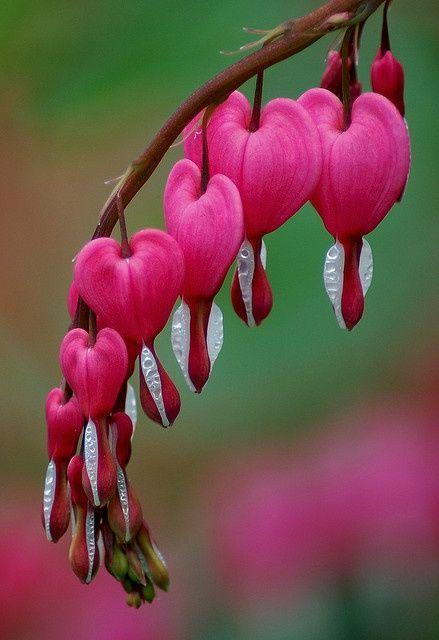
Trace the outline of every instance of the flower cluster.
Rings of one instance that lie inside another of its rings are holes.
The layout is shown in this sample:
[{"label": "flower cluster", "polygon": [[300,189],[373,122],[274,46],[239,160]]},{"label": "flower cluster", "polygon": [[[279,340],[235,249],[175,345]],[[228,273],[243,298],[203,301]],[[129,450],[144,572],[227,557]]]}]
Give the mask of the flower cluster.
[{"label": "flower cluster", "polygon": [[[103,541],[106,567],[123,585],[133,606],[153,599],[155,585],[166,590],[168,583],[167,570],[143,520],[142,510],[127,476],[136,411],[135,396],[129,381],[139,360],[140,400],[147,417],[165,427],[173,424],[180,410],[179,392],[160,362],[154,342],[167,323],[178,297],[182,301],[172,317],[171,343],[189,389],[199,394],[208,380],[223,343],[223,315],[214,300],[232,264],[237,261],[230,295],[235,311],[248,326],[258,325],[268,316],[274,299],[267,276],[264,236],[280,227],[310,200],[335,242],[326,255],[323,280],[340,326],[351,330],[363,315],[364,297],[372,279],[372,252],[364,237],[376,228],[402,194],[408,175],[410,160],[409,136],[403,116],[402,69],[390,52],[385,11],[382,43],[372,68],[372,93],[362,93],[356,71],[359,37],[358,29],[347,29],[341,52],[331,51],[321,87],[309,90],[298,99],[276,98],[262,108],[262,71],[258,74],[254,105],[236,90],[220,104],[212,105],[185,127],[185,157],[172,168],[164,192],[164,213],[167,232],[145,228],[128,239],[123,207],[119,211],[122,243],[106,236],[91,240],[77,255],[69,298],[72,326],[61,344],[60,362],[65,381],[64,388],[51,390],[46,405],[49,457],[43,507],[44,526],[48,539],[56,541],[66,532],[72,511],[73,536],[70,551],[72,569],[83,582],[90,583],[99,566],[99,534]],[[79,327],[77,310],[82,306],[88,311],[88,327]]]}]

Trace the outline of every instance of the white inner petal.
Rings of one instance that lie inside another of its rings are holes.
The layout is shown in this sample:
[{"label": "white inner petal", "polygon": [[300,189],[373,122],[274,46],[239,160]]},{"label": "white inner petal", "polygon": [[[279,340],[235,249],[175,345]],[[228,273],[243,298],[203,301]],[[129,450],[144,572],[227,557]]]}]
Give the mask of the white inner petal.
[{"label": "white inner petal", "polygon": [[147,386],[160,415],[163,426],[167,427],[170,423],[166,415],[163,398],[161,381],[156,360],[151,350],[144,344],[141,353],[141,369]]},{"label": "white inner petal", "polygon": [[343,288],[343,273],[345,256],[343,247],[341,243],[337,241],[327,252],[324,265],[323,276],[325,289],[334,309],[335,314],[339,325],[342,329],[347,329],[341,312],[341,304]]},{"label": "white inner petal", "polygon": [[210,373],[218,356],[223,344],[224,331],[223,330],[223,315],[221,309],[213,301],[208,323],[207,336],[207,345],[210,362]]},{"label": "white inner petal", "polygon": [[195,388],[190,379],[188,371],[188,365],[190,342],[190,309],[183,300],[173,315],[171,333],[171,342],[173,351],[177,361],[182,371],[185,380],[190,390],[195,393]]},{"label": "white inner petal", "polygon": [[246,238],[239,249],[237,260],[237,273],[242,297],[247,317],[247,322],[248,326],[252,327],[256,324],[253,316],[252,297],[252,286],[255,264],[253,248],[250,242]]},{"label": "white inner petal", "polygon": [[46,535],[48,540],[52,542],[52,537],[50,529],[50,518],[55,496],[56,484],[56,467],[54,461],[50,460],[47,467],[45,481],[43,499],[43,509],[45,528]]},{"label": "white inner petal", "polygon": [[372,281],[373,273],[373,260],[372,251],[370,245],[367,240],[363,238],[363,244],[359,264],[359,269],[360,279],[362,287],[363,292],[363,296],[365,296],[369,288]]},{"label": "white inner petal", "polygon": [[95,506],[100,506],[100,501],[97,482],[98,478],[98,443],[96,426],[90,418],[84,431],[84,456],[87,474],[90,482]]},{"label": "white inner petal", "polygon": [[134,435],[134,431],[136,426],[138,416],[137,409],[137,405],[135,393],[133,386],[128,382],[127,388],[125,408],[125,412],[130,418],[132,422],[133,426],[133,432],[132,436]]},{"label": "white inner petal", "polygon": [[261,245],[260,257],[263,268],[266,270],[267,262],[267,249],[264,240],[262,240]]},{"label": "white inner petal", "polygon": [[116,461],[117,473],[117,486],[119,499],[125,523],[125,542],[129,541],[131,536],[130,533],[129,506],[127,486],[124,473],[117,459],[116,450],[118,436],[116,423],[111,423],[109,431],[109,444]]},{"label": "white inner petal", "polygon": [[95,527],[94,508],[88,503],[87,509],[85,526],[86,538],[86,544],[88,555],[88,563],[89,561],[88,573],[86,579],[86,584],[90,583],[92,577],[95,554],[96,550]]}]

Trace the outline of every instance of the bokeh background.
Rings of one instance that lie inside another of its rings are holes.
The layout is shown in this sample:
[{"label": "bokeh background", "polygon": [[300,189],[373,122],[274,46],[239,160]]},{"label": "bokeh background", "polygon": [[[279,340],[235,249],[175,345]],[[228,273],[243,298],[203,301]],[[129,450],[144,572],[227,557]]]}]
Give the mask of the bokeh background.
[{"label": "bokeh background", "polygon": [[[130,474],[155,535],[168,558],[172,575],[172,591],[137,612],[125,607],[123,593],[103,569],[90,587],[81,586],[68,568],[66,539],[53,546],[45,541],[39,518],[39,504],[46,461],[43,408],[46,391],[59,383],[58,346],[68,323],[65,300],[72,270],[71,260],[94,229],[98,212],[110,189],[103,181],[121,174],[163,121],[191,90],[231,61],[220,56],[219,49],[235,49],[249,40],[240,26],[268,28],[314,7],[318,2],[288,1],[112,0],[3,0],[0,23],[0,184],[2,221],[0,334],[2,346],[1,407],[2,419],[0,533],[1,638],[14,639],[222,640],[433,639],[439,636],[439,492],[437,219],[438,3],[396,0],[390,18],[393,50],[405,65],[407,117],[412,139],[413,165],[405,198],[369,238],[374,252],[375,273],[362,322],[350,335],[338,329],[321,281],[322,261],[331,241],[310,204],[268,239],[268,269],[276,300],[271,316],[258,330],[248,330],[232,312],[227,285],[218,297],[225,316],[225,344],[211,380],[200,398],[189,394],[171,354],[168,328],[160,338],[163,361],[180,386],[184,406],[174,429],[163,431],[142,416],[136,434]],[[319,82],[330,37],[266,73],[265,97],[295,96]],[[172,149],[128,211],[129,230],[162,225],[161,197],[168,171],[183,151]],[[373,17],[365,28],[360,67],[364,87],[368,86],[368,67],[378,45],[380,16]],[[243,88],[251,96],[251,82]]]}]

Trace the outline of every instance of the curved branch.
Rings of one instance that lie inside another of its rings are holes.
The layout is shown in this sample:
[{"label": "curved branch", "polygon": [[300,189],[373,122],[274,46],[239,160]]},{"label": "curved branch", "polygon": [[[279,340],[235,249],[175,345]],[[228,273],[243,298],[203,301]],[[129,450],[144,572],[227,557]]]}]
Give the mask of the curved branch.
[{"label": "curved branch", "polygon": [[124,207],[132,200],[154,171],[167,151],[189,122],[203,109],[216,102],[221,102],[233,91],[259,72],[301,51],[331,31],[347,26],[360,15],[363,20],[372,14],[385,0],[331,0],[322,6],[304,16],[287,22],[280,26],[278,38],[232,65],[215,76],[189,96],[168,119],[141,155],[130,165],[100,212],[100,221],[94,233],[93,238],[110,235],[118,219],[118,209],[117,200],[120,199]]}]

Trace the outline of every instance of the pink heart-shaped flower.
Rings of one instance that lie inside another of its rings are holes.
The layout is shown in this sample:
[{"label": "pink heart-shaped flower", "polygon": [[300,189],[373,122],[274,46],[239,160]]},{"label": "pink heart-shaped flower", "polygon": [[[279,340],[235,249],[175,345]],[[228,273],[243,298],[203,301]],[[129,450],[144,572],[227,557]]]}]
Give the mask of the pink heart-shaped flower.
[{"label": "pink heart-shaped flower", "polygon": [[168,179],[164,196],[164,207],[167,230],[178,242],[183,252],[186,268],[182,291],[183,303],[178,312],[188,320],[188,326],[181,330],[189,336],[187,363],[183,357],[179,360],[190,387],[200,392],[210,375],[214,358],[218,355],[223,340],[217,341],[218,347],[215,351],[215,356],[209,353],[208,345],[209,321],[211,317],[213,298],[219,290],[230,267],[236,256],[244,236],[242,207],[240,195],[234,183],[224,175],[216,174],[209,180],[205,192],[202,191],[201,172],[197,165],[187,159],[178,162],[174,167]]},{"label": "pink heart-shaped flower", "polygon": [[151,344],[166,324],[173,306],[181,290],[184,272],[183,256],[177,242],[169,235],[159,230],[147,229],[134,234],[129,243],[131,254],[128,258],[122,257],[120,245],[112,238],[100,238],[87,243],[77,256],[74,273],[75,283],[81,296],[99,318],[100,322],[106,326],[114,328],[126,339],[139,343]]},{"label": "pink heart-shaped flower", "polygon": [[[262,110],[257,130],[250,130],[252,109],[246,97],[235,90],[213,113],[207,126],[207,135],[210,171],[212,175],[219,173],[229,177],[239,189],[243,207],[245,234],[246,238],[239,252],[237,269],[232,286],[232,303],[238,315],[250,326],[260,323],[270,312],[272,304],[272,293],[261,258],[261,251],[265,251],[261,242],[263,236],[275,230],[300,209],[309,198],[318,181],[321,169],[321,153],[319,137],[315,125],[304,108],[293,100],[281,98],[271,101]],[[202,151],[202,135],[199,129],[194,132],[195,120],[186,127],[185,155],[201,167]]]},{"label": "pink heart-shaped flower", "polygon": [[127,351],[124,341],[115,330],[106,327],[97,333],[96,341],[92,344],[88,333],[82,329],[74,329],[68,332],[64,338],[60,350],[60,362],[62,371],[79,402],[84,417],[102,418],[111,412],[123,383],[127,377],[128,360]]},{"label": "pink heart-shaped flower", "polygon": [[399,197],[407,179],[410,161],[410,145],[406,124],[394,105],[383,96],[373,93],[362,94],[353,104],[350,124],[345,126],[343,105],[337,97],[325,89],[311,89],[298,100],[309,112],[318,127],[321,140],[323,156],[323,168],[320,180],[311,198],[327,229],[338,242],[328,253],[325,269],[325,282],[340,324],[350,329],[360,320],[364,307],[364,297],[372,275],[371,248],[363,243],[363,236],[369,233],[382,221]]}]

